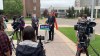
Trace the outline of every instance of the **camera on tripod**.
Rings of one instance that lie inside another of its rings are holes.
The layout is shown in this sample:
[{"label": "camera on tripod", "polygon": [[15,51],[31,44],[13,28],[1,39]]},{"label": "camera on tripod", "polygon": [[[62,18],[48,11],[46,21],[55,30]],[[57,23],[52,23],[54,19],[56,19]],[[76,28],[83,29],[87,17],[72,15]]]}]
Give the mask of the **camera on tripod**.
[{"label": "camera on tripod", "polygon": [[37,36],[37,40],[44,40],[45,38],[46,37],[39,35],[41,36]]},{"label": "camera on tripod", "polygon": [[22,23],[22,19],[25,17],[21,17],[20,15],[20,17],[15,19],[15,20],[12,24],[13,29],[17,31],[20,29],[20,26],[23,26],[21,25],[25,23]]},{"label": "camera on tripod", "polygon": [[94,22],[84,21],[86,22],[82,21],[84,22],[78,22],[77,25],[74,25],[74,30],[78,31],[77,32],[78,42],[78,46],[76,47],[78,47],[76,55],[77,56],[81,53],[86,53],[87,56],[88,54],[88,53],[87,49],[90,43],[90,41],[89,36],[94,33],[93,27],[97,26],[96,25],[96,23]]}]

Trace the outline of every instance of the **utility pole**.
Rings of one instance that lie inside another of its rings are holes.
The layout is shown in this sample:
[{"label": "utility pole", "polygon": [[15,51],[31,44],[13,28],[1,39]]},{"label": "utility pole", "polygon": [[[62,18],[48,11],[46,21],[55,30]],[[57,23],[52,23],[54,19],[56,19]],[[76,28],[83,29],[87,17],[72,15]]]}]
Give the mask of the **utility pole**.
[{"label": "utility pole", "polygon": [[91,18],[93,21],[94,10],[94,5],[95,7],[94,2],[94,0],[92,0],[91,9]]},{"label": "utility pole", "polygon": [[3,10],[3,0],[0,0],[0,10]]}]

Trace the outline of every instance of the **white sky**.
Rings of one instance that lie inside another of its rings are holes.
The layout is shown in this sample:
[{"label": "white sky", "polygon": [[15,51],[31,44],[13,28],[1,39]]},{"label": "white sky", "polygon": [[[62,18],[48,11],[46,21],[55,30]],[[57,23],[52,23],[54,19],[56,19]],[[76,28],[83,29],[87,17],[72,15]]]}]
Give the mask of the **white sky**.
[{"label": "white sky", "polygon": [[75,0],[41,0],[41,8],[47,8],[51,6],[52,5],[54,7],[65,7],[74,6],[75,2]]},{"label": "white sky", "polygon": [[0,0],[0,10],[3,10],[3,0]]}]

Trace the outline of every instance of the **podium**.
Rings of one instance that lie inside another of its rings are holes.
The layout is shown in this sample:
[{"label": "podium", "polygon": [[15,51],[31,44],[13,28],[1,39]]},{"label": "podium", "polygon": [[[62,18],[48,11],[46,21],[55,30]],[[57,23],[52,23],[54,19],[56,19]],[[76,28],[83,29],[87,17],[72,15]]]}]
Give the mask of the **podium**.
[{"label": "podium", "polygon": [[50,26],[48,25],[40,25],[40,30],[44,30],[45,31],[45,35],[44,42],[47,42],[49,38],[49,36]]}]

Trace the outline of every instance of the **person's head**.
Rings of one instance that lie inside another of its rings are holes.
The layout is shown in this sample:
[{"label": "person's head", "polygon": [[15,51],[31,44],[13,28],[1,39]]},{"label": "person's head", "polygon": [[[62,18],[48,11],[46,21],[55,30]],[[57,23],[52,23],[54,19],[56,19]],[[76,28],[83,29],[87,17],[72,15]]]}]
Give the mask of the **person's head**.
[{"label": "person's head", "polygon": [[30,40],[35,41],[35,33],[34,29],[30,26],[26,26],[23,31],[23,40]]},{"label": "person's head", "polygon": [[49,16],[52,16],[52,14],[53,13],[49,12]]},{"label": "person's head", "polygon": [[17,18],[17,15],[14,15],[13,18],[14,22]]},{"label": "person's head", "polygon": [[36,17],[36,14],[34,13],[33,12],[32,17]]},{"label": "person's head", "polygon": [[83,19],[87,19],[87,14],[84,14],[80,17]]}]

